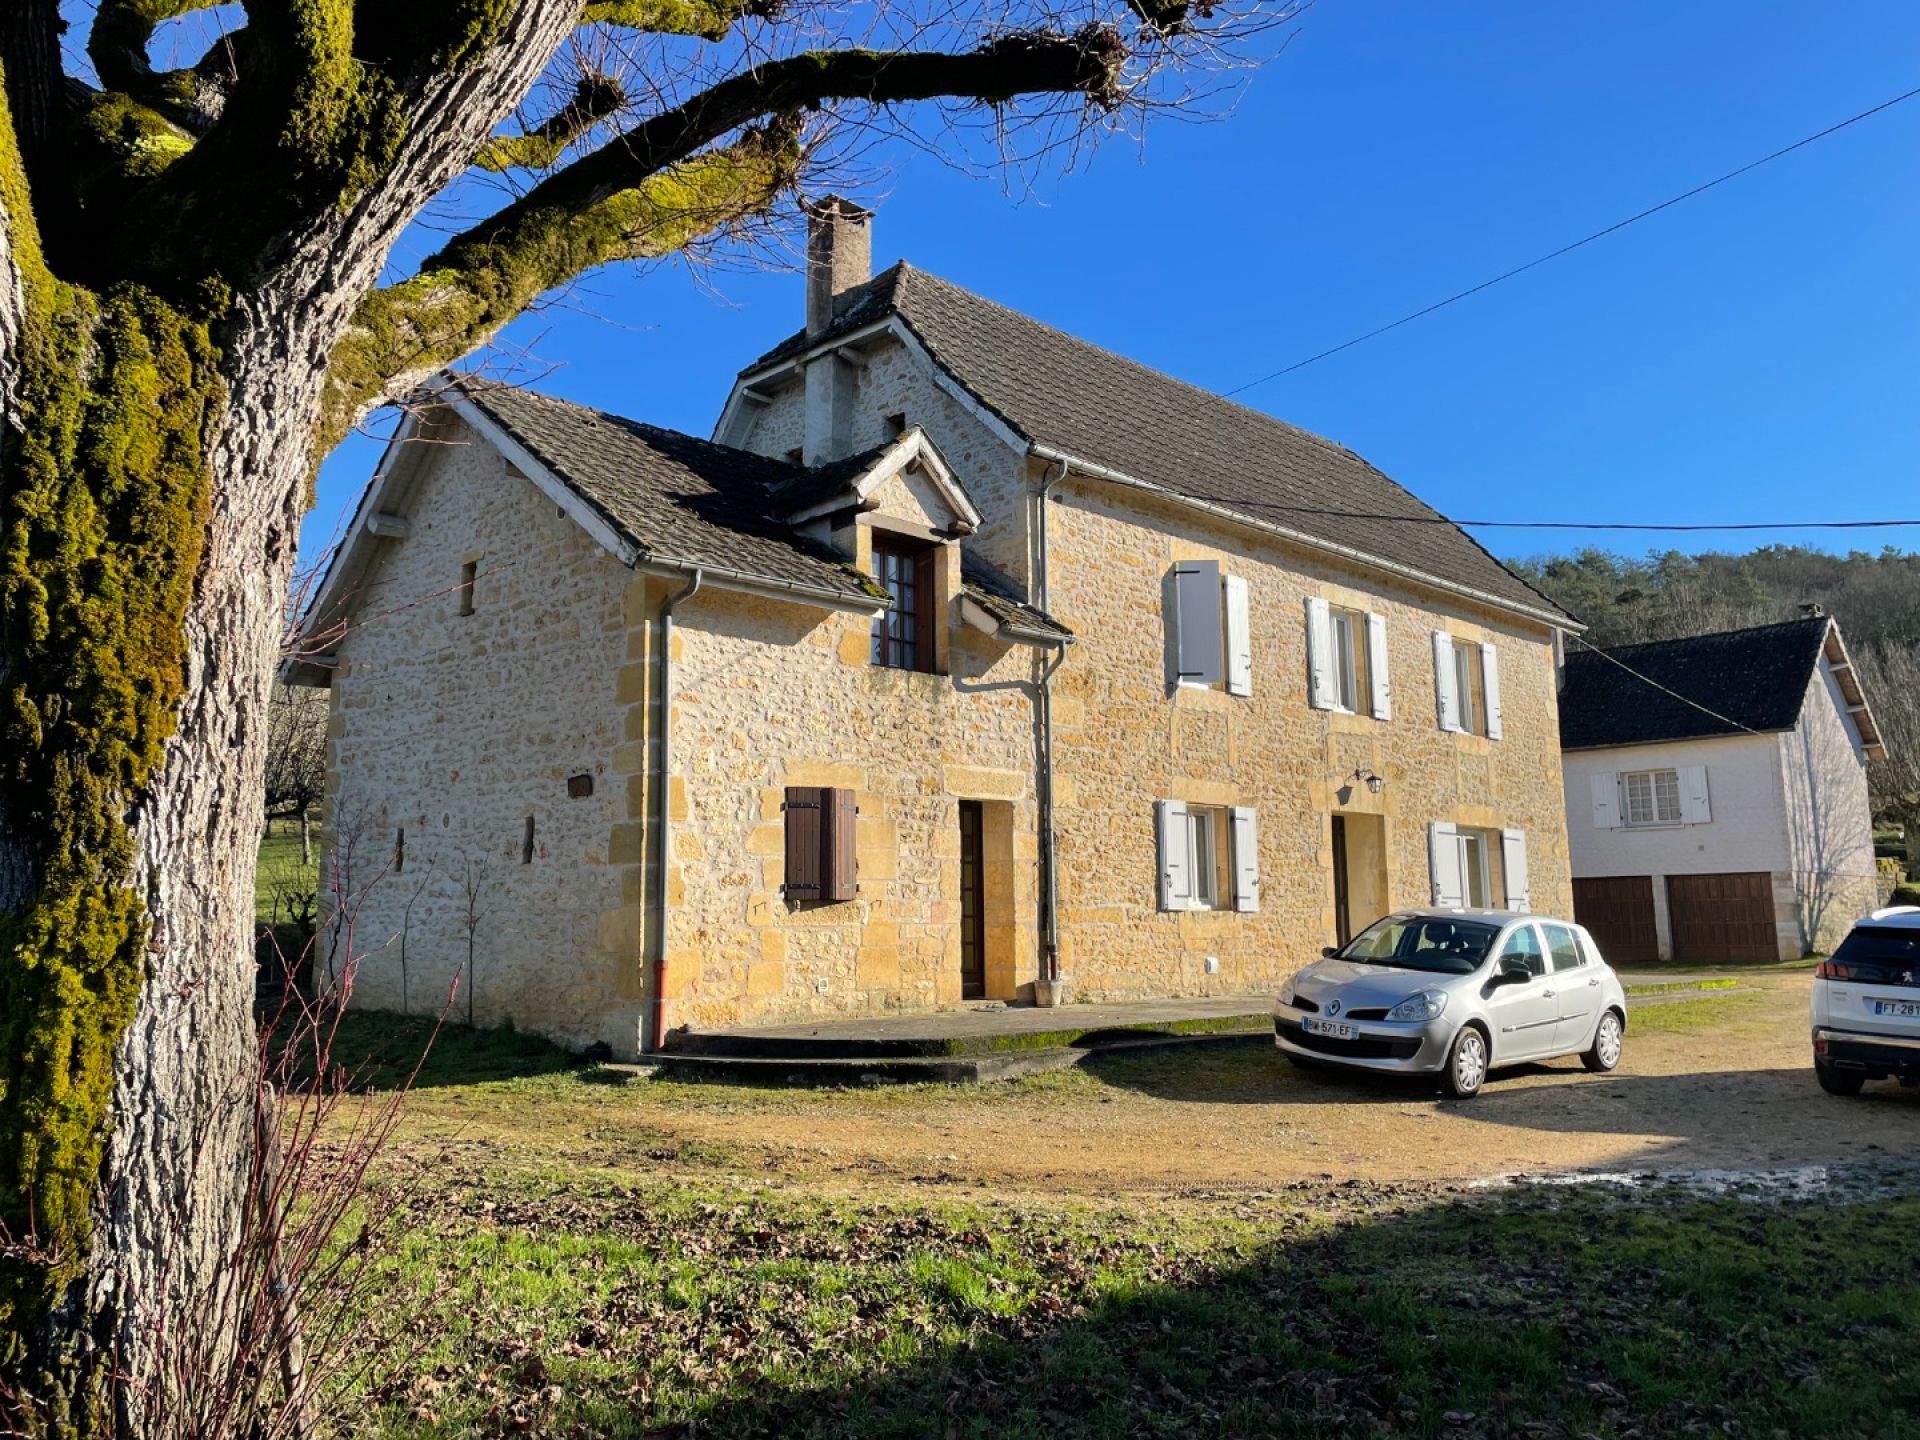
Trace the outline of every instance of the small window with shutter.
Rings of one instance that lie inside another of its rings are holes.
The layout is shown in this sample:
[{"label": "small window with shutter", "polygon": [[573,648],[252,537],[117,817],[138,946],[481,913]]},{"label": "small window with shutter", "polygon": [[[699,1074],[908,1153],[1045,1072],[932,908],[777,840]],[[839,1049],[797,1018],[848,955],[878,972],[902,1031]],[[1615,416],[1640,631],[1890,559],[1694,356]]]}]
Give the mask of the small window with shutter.
[{"label": "small window with shutter", "polygon": [[1250,807],[1215,807],[1164,800],[1157,805],[1156,824],[1160,863],[1159,903],[1162,910],[1232,909],[1245,912],[1258,911],[1258,851],[1256,814]]},{"label": "small window with shutter", "polygon": [[1167,573],[1163,605],[1167,644],[1167,676],[1170,689],[1185,686],[1225,689],[1230,695],[1249,696],[1254,692],[1249,587],[1244,577],[1224,574],[1218,561],[1180,561]]},{"label": "small window with shutter", "polygon": [[782,892],[789,903],[838,902],[854,899],[857,892],[856,829],[858,810],[853,790],[843,788],[796,786],[786,788],[783,804],[785,835],[785,881]]}]

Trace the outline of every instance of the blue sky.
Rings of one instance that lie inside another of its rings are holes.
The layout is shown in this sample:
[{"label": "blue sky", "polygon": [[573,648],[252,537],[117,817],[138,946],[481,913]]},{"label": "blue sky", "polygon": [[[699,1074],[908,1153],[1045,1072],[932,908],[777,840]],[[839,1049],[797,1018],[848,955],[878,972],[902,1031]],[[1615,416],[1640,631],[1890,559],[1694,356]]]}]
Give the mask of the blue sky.
[{"label": "blue sky", "polygon": [[[860,196],[876,204],[875,267],[900,257],[1080,336],[1207,388],[1227,390],[1536,256],[1920,83],[1920,7],[1906,0],[1816,6],[1719,0],[1611,5],[1320,0],[1297,21],[1285,52],[1253,76],[1233,113],[1214,124],[1161,123],[1017,194],[901,145],[866,157],[884,171]],[[1353,447],[1445,513],[1466,517],[1580,521],[1846,519],[1920,515],[1920,324],[1920,98],[1487,293],[1238,398]],[[696,281],[681,267],[598,274],[560,305],[522,319],[507,337],[552,368],[538,388],[696,434],[709,433],[734,370],[797,326],[802,284],[794,274],[725,272]],[[1796,540],[1832,549],[1920,546],[1920,530],[1659,536],[1478,531],[1496,554],[1530,554],[1599,542],[1617,550],[1733,548]],[[327,461],[302,550],[314,556],[372,471],[379,445],[356,437]]]}]

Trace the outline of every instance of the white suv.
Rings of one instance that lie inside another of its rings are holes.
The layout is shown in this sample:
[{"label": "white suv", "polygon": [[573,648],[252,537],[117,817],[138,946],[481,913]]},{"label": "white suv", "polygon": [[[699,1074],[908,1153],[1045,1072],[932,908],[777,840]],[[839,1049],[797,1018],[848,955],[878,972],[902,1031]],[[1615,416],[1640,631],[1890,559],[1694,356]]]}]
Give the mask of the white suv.
[{"label": "white suv", "polygon": [[1819,965],[1810,998],[1815,1072],[1823,1089],[1834,1095],[1857,1096],[1866,1080],[1896,1076],[1906,1085],[1920,1085],[1920,906],[1877,910],[1858,923],[1829,959]]}]

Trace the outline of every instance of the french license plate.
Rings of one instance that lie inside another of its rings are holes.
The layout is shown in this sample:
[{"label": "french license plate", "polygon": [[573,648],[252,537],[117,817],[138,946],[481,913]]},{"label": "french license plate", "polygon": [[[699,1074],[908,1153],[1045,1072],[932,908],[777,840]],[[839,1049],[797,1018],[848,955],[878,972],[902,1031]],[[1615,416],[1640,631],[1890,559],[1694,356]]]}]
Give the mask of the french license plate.
[{"label": "french license plate", "polygon": [[1874,1000],[1873,1005],[1873,1013],[1877,1016],[1907,1018],[1920,1018],[1920,1002],[1906,1001]]},{"label": "french license plate", "polygon": [[1304,1018],[1304,1027],[1310,1033],[1346,1040],[1355,1038],[1357,1034],[1356,1026],[1348,1023],[1308,1017]]}]

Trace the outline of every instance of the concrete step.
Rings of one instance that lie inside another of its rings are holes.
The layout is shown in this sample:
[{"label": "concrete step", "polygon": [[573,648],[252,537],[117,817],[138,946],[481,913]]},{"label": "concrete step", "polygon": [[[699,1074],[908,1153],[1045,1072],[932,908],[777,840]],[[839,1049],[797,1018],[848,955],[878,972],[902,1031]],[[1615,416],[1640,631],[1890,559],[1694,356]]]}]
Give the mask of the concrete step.
[{"label": "concrete step", "polygon": [[722,1081],[762,1086],[843,1087],[915,1083],[970,1084],[991,1082],[1078,1065],[1093,1057],[1158,1050],[1265,1044],[1272,1038],[1270,1025],[1261,1029],[1193,1035],[1160,1033],[1105,1040],[1096,1046],[1063,1045],[956,1055],[916,1056],[851,1054],[792,1056],[760,1056],[704,1053],[675,1050],[644,1056],[640,1065],[600,1068],[624,1072],[625,1078]]},{"label": "concrete step", "polygon": [[1205,1038],[1213,1035],[1270,1034],[1271,1010],[1265,1008],[1239,1015],[1197,1017],[1115,1025],[1063,1025],[1042,1030],[982,1030],[978,1033],[864,1035],[854,1023],[830,1022],[811,1034],[746,1030],[688,1031],[671,1036],[663,1056],[781,1060],[931,1060],[979,1057],[1063,1049],[1103,1049],[1158,1038]]}]

